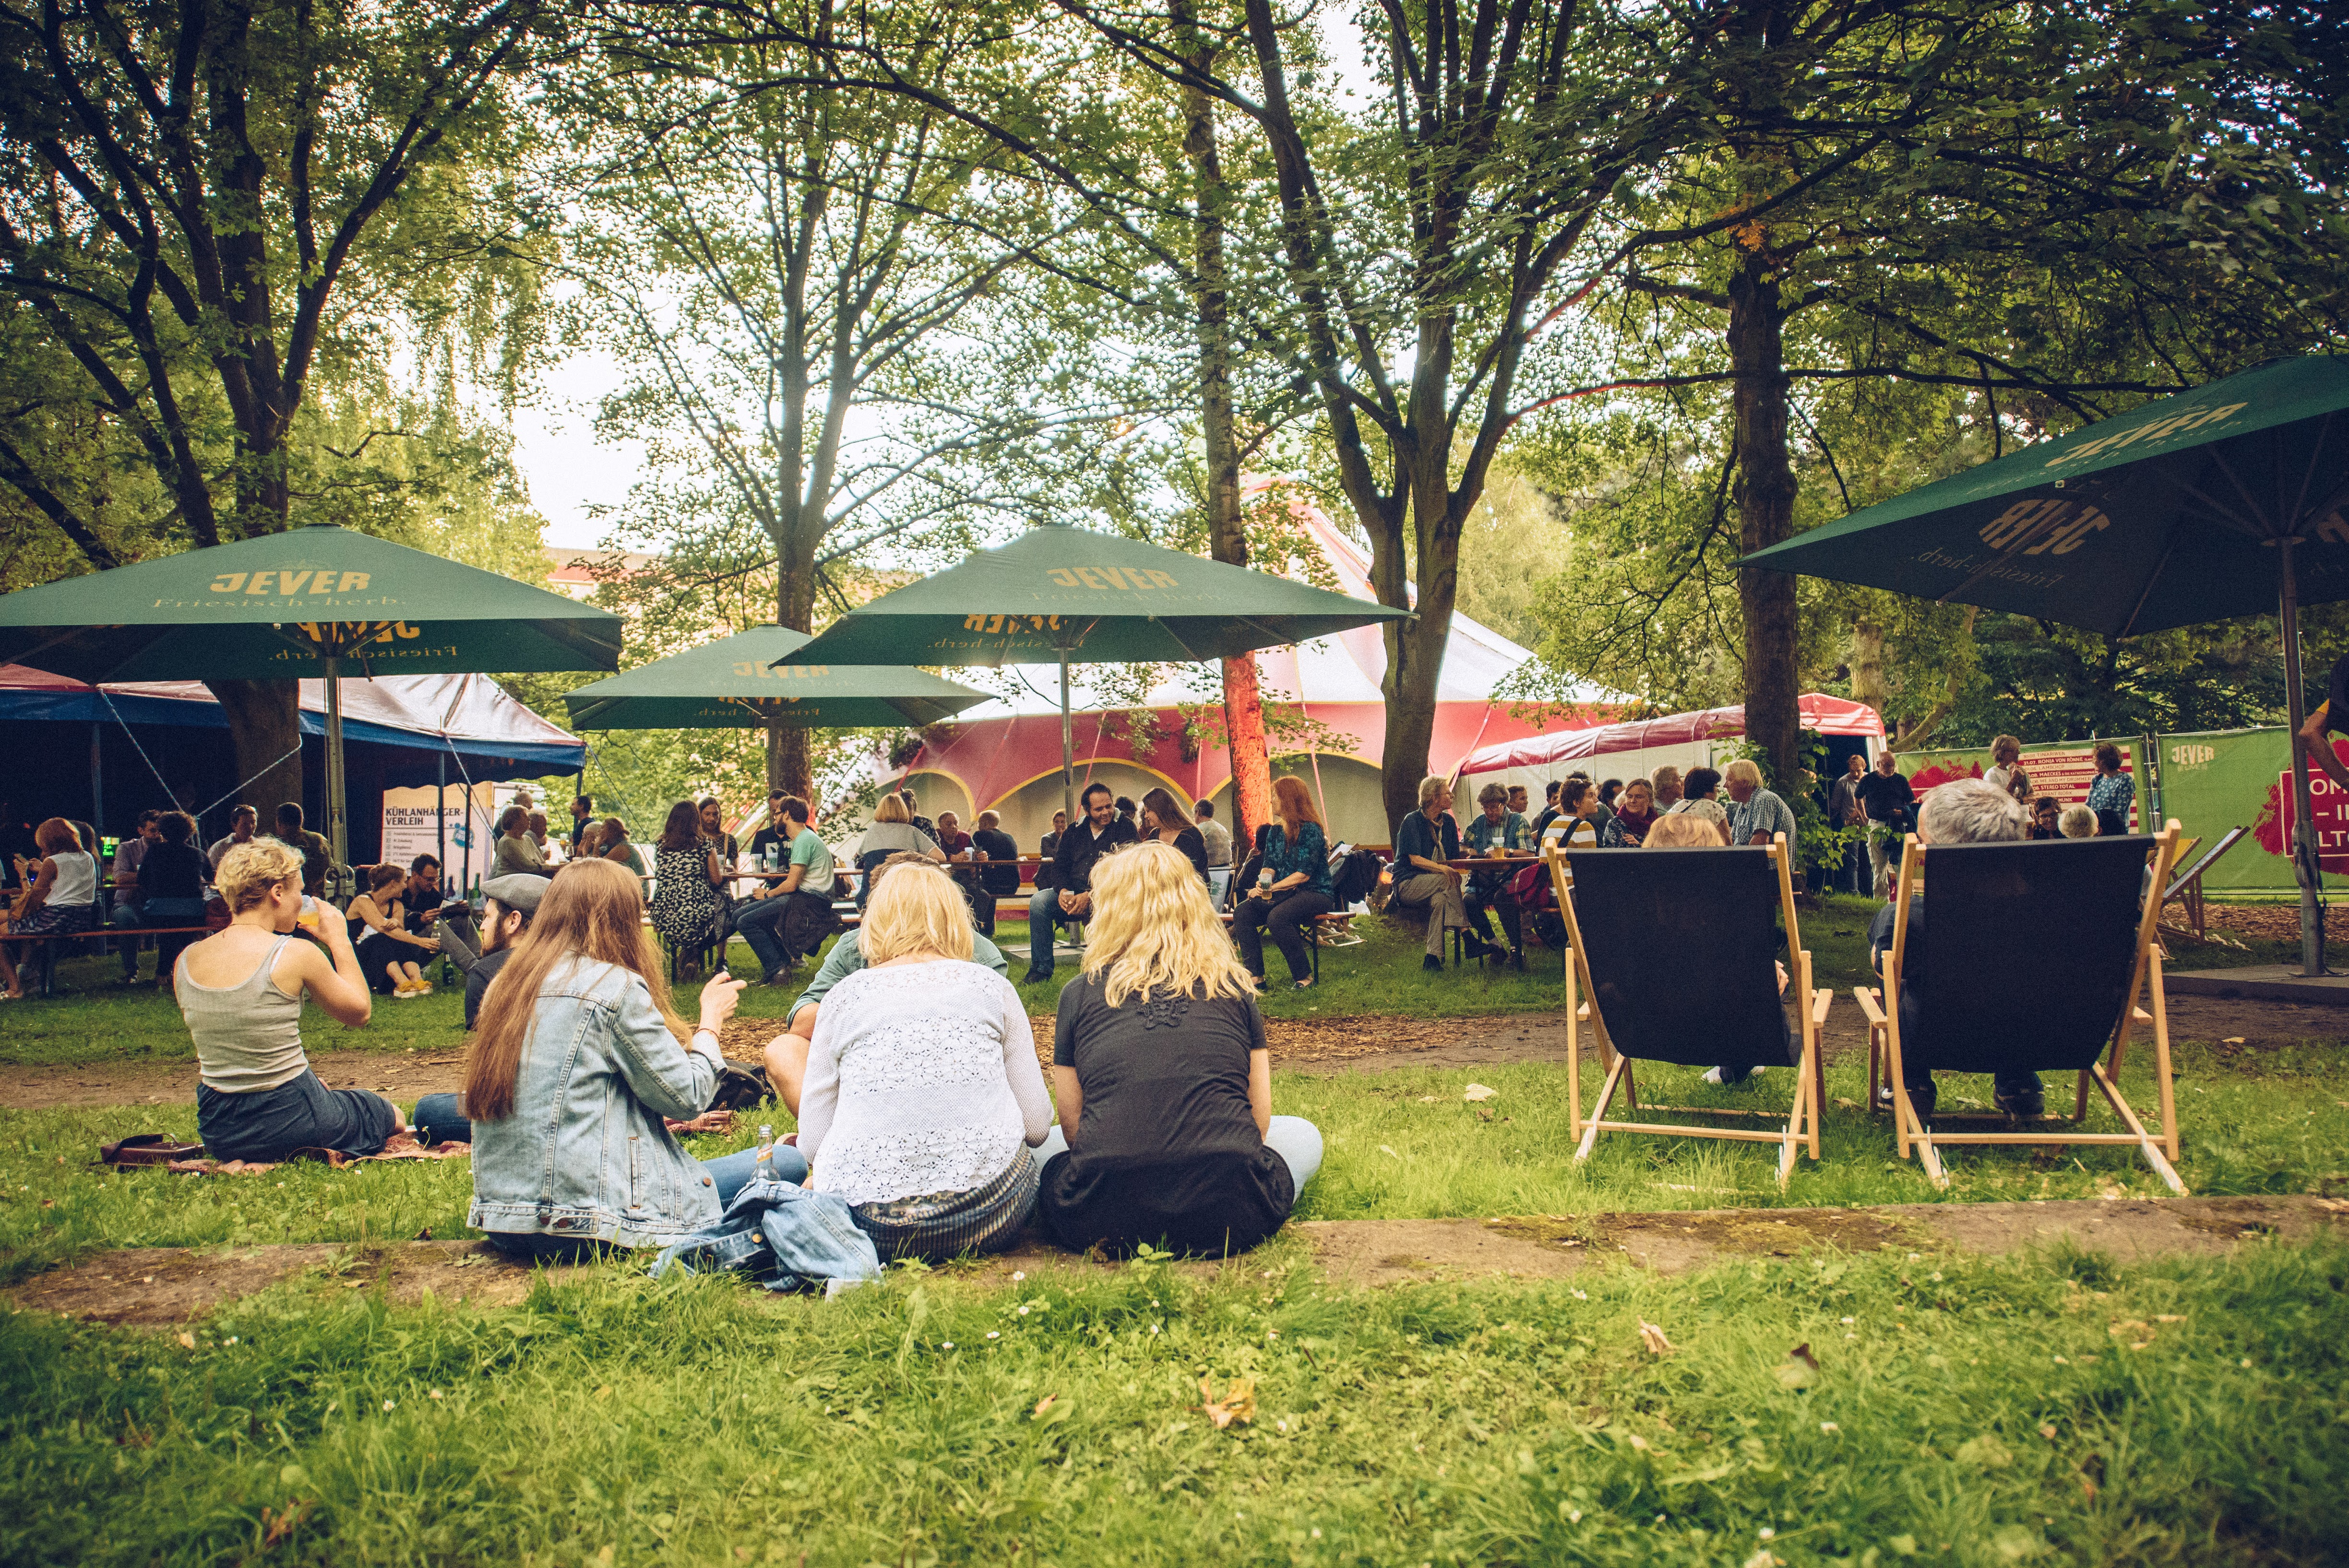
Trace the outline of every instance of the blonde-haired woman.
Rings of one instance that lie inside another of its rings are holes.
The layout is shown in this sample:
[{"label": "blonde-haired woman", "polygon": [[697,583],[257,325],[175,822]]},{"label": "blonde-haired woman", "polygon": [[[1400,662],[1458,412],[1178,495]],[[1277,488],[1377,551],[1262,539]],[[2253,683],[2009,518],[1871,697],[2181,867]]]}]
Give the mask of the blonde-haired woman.
[{"label": "blonde-haired woman", "polygon": [[1235,959],[1206,892],[1185,857],[1165,844],[1144,842],[1102,860],[1093,872],[1095,912],[1081,976],[1061,992],[1053,1056],[1060,1122],[1050,1140],[1039,1211],[1048,1229],[1063,1246],[1123,1251],[1152,1243],[1180,1252],[1221,1254],[1250,1249],[1278,1232],[1321,1161],[1322,1139],[1304,1119],[1273,1115],[1266,1035],[1252,977]]},{"label": "blonde-haired woman", "polygon": [[[665,1126],[667,1119],[690,1119],[709,1107],[723,1063],[718,1031],[732,1014],[741,985],[720,971],[701,988],[698,1026],[689,1032],[676,1013],[647,929],[638,878],[611,860],[574,860],[552,880],[509,959],[488,987],[467,1059],[462,1106],[470,1129],[446,1105],[419,1106],[419,1119],[440,1136],[470,1137],[475,1191],[467,1222],[508,1254],[556,1261],[613,1247],[660,1246],[718,1225],[724,1207],[751,1175],[755,1150],[702,1163],[686,1153]],[[778,1176],[794,1181],[805,1172],[787,1146],[775,1151]]]},{"label": "blonde-haired woman", "polygon": [[396,1106],[367,1090],[326,1088],[308,1064],[299,1031],[305,992],[332,1018],[353,1029],[368,1022],[371,996],[342,914],[323,901],[314,906],[322,946],[294,935],[303,907],[304,855],[276,840],[258,839],[227,851],[214,873],[215,887],[233,915],[229,926],[185,948],[173,968],[174,989],[199,1059],[198,1130],[208,1151],[218,1160],[280,1161],[295,1150],[324,1148],[356,1155],[377,1152],[405,1124]]},{"label": "blonde-haired woman", "polygon": [[1268,927],[1287,963],[1293,986],[1301,990],[1312,986],[1306,934],[1316,920],[1335,908],[1325,830],[1302,780],[1284,775],[1271,781],[1275,820],[1259,830],[1257,846],[1262,870],[1237,906],[1231,930],[1245,965],[1259,989],[1265,979],[1262,935]]},{"label": "blonde-haired woman", "polygon": [[974,961],[968,903],[945,872],[931,863],[896,863],[871,893],[857,937],[864,966],[836,984],[823,998],[800,1096],[798,1150],[812,1169],[811,1188],[843,1199],[883,1257],[940,1259],[1013,1245],[1033,1211],[1040,1162],[1032,1151],[1051,1128],[1051,1110],[1024,1006],[1008,979]]}]

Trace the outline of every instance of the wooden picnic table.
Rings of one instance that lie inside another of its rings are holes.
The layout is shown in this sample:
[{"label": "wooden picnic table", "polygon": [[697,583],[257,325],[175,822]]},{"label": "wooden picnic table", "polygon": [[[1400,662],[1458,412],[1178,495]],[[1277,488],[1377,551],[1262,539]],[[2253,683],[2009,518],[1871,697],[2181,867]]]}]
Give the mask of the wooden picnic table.
[{"label": "wooden picnic table", "polygon": [[1489,855],[1467,856],[1447,860],[1444,863],[1452,869],[1466,872],[1484,871],[1521,867],[1540,862],[1542,857],[1537,852],[1513,852],[1498,857]]}]

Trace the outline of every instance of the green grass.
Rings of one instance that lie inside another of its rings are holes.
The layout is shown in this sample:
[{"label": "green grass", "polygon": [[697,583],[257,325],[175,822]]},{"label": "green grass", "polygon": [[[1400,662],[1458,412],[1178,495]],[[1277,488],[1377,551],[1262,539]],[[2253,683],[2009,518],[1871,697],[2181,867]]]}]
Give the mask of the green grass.
[{"label": "green grass", "polygon": [[[1751,1260],[1671,1280],[1616,1264],[1568,1282],[1338,1291],[1315,1284],[1293,1241],[1205,1278],[1150,1264],[989,1288],[936,1271],[824,1300],[771,1300],[730,1278],[651,1280],[618,1263],[496,1313],[434,1304],[396,1311],[370,1293],[316,1305],[298,1283],[223,1309],[193,1336],[110,1331],[21,1313],[0,1322],[0,1560],[30,1565],[227,1563],[631,1564],[750,1563],[2301,1563],[2340,1561],[2349,1537],[2347,1253],[2258,1243],[2229,1258],[2122,1270],[2077,1253],[1992,1260],[1884,1252]],[[1217,1432],[1198,1408],[1200,1381],[1255,1380],[1254,1421]],[[1659,1325],[1678,1348],[1661,1357],[1642,1348],[1640,1325]],[[2112,1336],[2117,1322],[2156,1326],[2140,1351]]]},{"label": "green grass", "polygon": [[[1547,1063],[1457,1070],[1409,1069],[1376,1075],[1276,1075],[1276,1109],[1311,1119],[1326,1134],[1325,1166],[1299,1206],[1299,1218],[1360,1219],[2072,1198],[2162,1191],[2140,1159],[2113,1145],[2064,1151],[1968,1149],[1945,1151],[1952,1186],[1943,1194],[1894,1154],[1887,1119],[1830,1105],[1819,1163],[1802,1161],[1784,1193],[1775,1185],[1776,1145],[1603,1135],[1588,1165],[1574,1166],[1563,1068]],[[295,1164],[255,1177],[187,1179],[152,1171],[114,1173],[90,1168],[98,1143],[137,1130],[195,1136],[191,1105],[0,1113],[0,1283],[105,1247],[401,1240],[428,1229],[442,1239],[461,1236],[471,1177],[467,1163],[388,1162],[340,1172]],[[2195,1047],[2178,1054],[2183,1177],[2192,1191],[2204,1195],[2339,1191],[2349,1185],[2349,1107],[2335,1096],[2348,1050],[2330,1045],[2225,1060]],[[1708,1088],[1687,1068],[1649,1073],[1651,1094],[1669,1103],[1782,1105],[1791,1075],[1775,1071],[1757,1088]],[[2123,1088],[2140,1107],[2152,1103],[2151,1068],[2141,1054],[2125,1068]],[[1829,1094],[1855,1101],[1865,1092],[1864,1065],[1830,1069]],[[1988,1092],[1983,1081],[1952,1077],[1942,1092],[1947,1108]],[[703,1158],[748,1145],[749,1119],[737,1136],[693,1140]],[[1499,1091],[1477,1105],[1462,1099],[1471,1080]],[[779,1107],[769,1113],[781,1131],[792,1124]],[[2109,1130],[2109,1112],[2093,1112],[2094,1125]],[[1586,1067],[1586,1093],[1596,1089],[1596,1068]]]}]

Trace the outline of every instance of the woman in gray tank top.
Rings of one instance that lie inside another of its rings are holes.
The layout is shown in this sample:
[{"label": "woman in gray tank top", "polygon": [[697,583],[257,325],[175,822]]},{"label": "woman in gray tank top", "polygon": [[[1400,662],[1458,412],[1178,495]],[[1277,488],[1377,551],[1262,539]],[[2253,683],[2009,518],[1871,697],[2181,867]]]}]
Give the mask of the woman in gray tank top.
[{"label": "woman in gray tank top", "polygon": [[[274,1162],[300,1149],[332,1149],[354,1155],[377,1152],[405,1124],[397,1107],[371,1092],[327,1089],[310,1068],[298,1033],[304,993],[345,1026],[360,1027],[369,1017],[371,998],[340,913],[320,902],[304,909],[302,854],[274,841],[257,839],[224,855],[215,875],[216,887],[233,913],[231,926],[186,949],[173,969],[174,988],[199,1057],[198,1132],[215,1159]],[[315,926],[325,948],[295,934],[297,925]]]}]

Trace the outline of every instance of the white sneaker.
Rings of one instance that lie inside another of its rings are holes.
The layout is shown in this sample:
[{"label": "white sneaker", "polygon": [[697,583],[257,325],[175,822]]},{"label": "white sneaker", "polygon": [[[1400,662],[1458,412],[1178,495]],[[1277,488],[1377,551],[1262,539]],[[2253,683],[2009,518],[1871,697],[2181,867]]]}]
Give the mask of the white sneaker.
[{"label": "white sneaker", "polygon": [[1701,1082],[1710,1085],[1718,1086],[1722,1085],[1721,1068],[1717,1066],[1708,1070],[1702,1077]]}]

